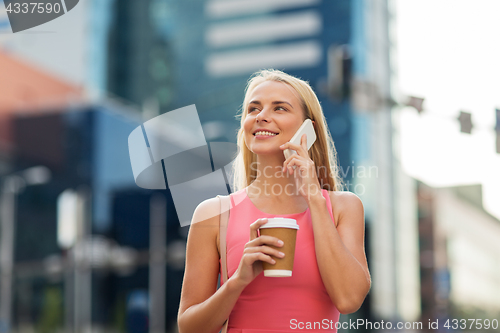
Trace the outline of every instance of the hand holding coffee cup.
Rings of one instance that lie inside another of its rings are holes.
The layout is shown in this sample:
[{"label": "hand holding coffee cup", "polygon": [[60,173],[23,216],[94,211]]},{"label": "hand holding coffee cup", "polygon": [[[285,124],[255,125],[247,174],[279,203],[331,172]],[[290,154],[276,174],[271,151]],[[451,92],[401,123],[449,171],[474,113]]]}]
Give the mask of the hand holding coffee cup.
[{"label": "hand holding coffee cup", "polygon": [[245,245],[238,269],[233,276],[244,286],[245,286],[252,282],[263,271],[262,262],[266,262],[273,266],[276,262],[276,259],[283,257],[284,255],[281,251],[281,247],[283,246],[283,242],[278,238],[266,235],[259,235],[258,232],[261,226],[267,224],[268,218],[260,218],[250,225],[250,240]]},{"label": "hand holding coffee cup", "polygon": [[[277,262],[273,265],[266,261],[262,261],[262,264],[264,272],[264,276],[269,277],[288,277],[292,276],[296,239],[297,231],[299,227],[295,219],[276,217],[278,218],[267,218],[268,222],[259,228],[261,237],[264,236],[270,236],[275,237],[283,241],[284,245],[278,250],[285,254],[284,257],[272,257]],[[275,249],[279,249],[271,245],[269,246]]]}]

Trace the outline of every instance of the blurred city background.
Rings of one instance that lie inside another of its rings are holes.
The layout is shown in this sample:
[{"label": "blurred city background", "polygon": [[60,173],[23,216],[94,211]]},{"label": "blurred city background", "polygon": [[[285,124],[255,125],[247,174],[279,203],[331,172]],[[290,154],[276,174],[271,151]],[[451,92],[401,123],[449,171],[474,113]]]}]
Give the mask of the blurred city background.
[{"label": "blurred city background", "polygon": [[[375,322],[420,322],[424,325],[398,330],[407,332],[448,330],[443,326],[449,318],[450,330],[454,330],[452,319],[467,320],[466,329],[459,323],[457,331],[500,331],[500,61],[498,14],[499,1],[412,0],[81,0],[73,10],[46,24],[13,35],[3,3],[0,8],[0,332],[177,332],[176,320],[184,267],[185,243],[189,228],[180,226],[169,190],[143,190],[135,184],[128,152],[128,134],[147,119],[195,103],[207,142],[236,142],[237,118],[248,76],[257,69],[277,68],[309,81],[321,101],[336,147],[346,190],[356,193],[364,202],[366,223],[366,249],[373,283],[369,295],[360,310],[340,320],[366,319]],[[438,320],[440,329],[430,329],[428,323]]]}]

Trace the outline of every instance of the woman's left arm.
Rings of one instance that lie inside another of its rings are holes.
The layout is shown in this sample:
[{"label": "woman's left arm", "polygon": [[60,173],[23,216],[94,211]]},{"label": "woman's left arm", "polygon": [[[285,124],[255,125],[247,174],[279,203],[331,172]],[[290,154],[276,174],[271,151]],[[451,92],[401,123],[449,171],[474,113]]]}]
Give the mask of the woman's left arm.
[{"label": "woman's left arm", "polygon": [[[322,280],[331,299],[341,313],[346,314],[354,312],[359,309],[370,288],[371,281],[368,269],[364,247],[364,210],[361,200],[354,194],[350,192],[332,192],[331,197],[327,199],[323,197],[316,172],[316,168],[308,153],[306,142],[307,138],[305,134],[301,137],[301,144],[297,145],[290,142],[283,144],[280,148],[284,150],[290,148],[298,152],[285,160],[282,171],[294,175],[298,191],[307,200],[311,213],[317,261]],[[338,216],[337,227],[333,222],[327,207],[327,200],[331,200]]]},{"label": "woman's left arm", "polygon": [[339,312],[346,314],[357,311],[363,302],[370,288],[371,282],[364,247],[364,210],[361,200],[354,194],[350,192],[331,192],[332,206],[334,201],[338,216],[337,227],[333,222],[327,207],[326,200],[323,196],[315,196],[310,198],[309,205],[312,219],[316,256],[319,269],[323,282],[329,295]]}]

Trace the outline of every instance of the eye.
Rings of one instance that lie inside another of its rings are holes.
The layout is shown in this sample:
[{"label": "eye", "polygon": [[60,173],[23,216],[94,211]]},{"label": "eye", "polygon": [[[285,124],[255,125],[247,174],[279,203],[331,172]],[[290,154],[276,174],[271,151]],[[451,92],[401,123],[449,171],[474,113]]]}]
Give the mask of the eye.
[{"label": "eye", "polygon": [[259,109],[255,107],[251,107],[248,109],[248,113],[252,113],[254,111],[258,111]]},{"label": "eye", "polygon": [[275,110],[279,110],[288,111],[285,107],[281,106],[277,106],[275,109]]}]

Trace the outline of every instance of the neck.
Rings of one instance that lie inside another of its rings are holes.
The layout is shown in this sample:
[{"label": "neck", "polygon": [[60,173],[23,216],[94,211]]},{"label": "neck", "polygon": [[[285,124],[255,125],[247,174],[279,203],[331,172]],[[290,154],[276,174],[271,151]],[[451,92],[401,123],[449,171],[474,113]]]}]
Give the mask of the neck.
[{"label": "neck", "polygon": [[[251,169],[256,171],[256,179],[248,186],[248,190],[247,192],[249,196],[266,197],[279,197],[283,198],[288,197],[295,197],[300,196],[296,184],[296,180],[294,174],[289,174],[288,170],[282,171],[283,165],[285,159],[282,154],[280,155],[257,155],[257,161],[251,165]],[[295,171],[296,175],[299,171]]]}]

